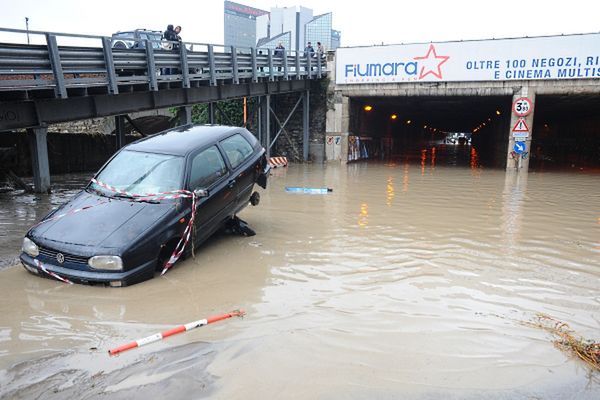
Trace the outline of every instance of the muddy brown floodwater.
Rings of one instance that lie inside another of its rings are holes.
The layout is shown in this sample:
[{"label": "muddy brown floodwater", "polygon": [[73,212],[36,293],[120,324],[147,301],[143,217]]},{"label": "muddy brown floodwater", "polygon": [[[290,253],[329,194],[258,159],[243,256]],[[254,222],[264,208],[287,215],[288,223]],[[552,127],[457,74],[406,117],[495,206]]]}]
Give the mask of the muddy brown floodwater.
[{"label": "muddy brown floodwater", "polygon": [[[542,312],[569,323],[579,334],[600,340],[600,175],[580,173],[533,173],[517,176],[498,170],[437,166],[425,162],[415,165],[398,162],[319,166],[293,166],[275,171],[258,207],[246,209],[241,215],[258,233],[253,238],[221,235],[204,244],[193,258],[180,263],[163,277],[120,289],[66,284],[34,276],[17,266],[0,270],[0,398],[134,398],[305,399],[600,399],[600,377],[581,362],[554,348],[548,333],[519,323]],[[62,185],[64,196],[2,196],[2,259],[9,260],[18,255],[21,239],[28,226],[74,191],[84,179],[81,175],[76,186]],[[109,358],[108,349],[171,327],[238,308],[246,309],[248,316],[223,321]],[[286,194],[285,186],[332,187],[328,195]]]}]

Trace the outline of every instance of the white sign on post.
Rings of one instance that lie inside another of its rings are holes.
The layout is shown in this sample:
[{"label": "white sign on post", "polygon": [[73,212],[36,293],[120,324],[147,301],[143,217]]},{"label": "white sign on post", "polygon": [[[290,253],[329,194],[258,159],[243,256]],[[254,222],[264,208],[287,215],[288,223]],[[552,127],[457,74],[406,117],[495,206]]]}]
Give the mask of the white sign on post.
[{"label": "white sign on post", "polygon": [[347,48],[337,48],[336,53],[336,84],[404,83],[415,82],[537,80],[562,79],[600,79],[600,34],[571,35],[513,39],[464,41]]},{"label": "white sign on post", "polygon": [[532,111],[533,107],[531,100],[525,97],[522,97],[518,99],[513,103],[513,111],[517,116],[522,117],[529,115]]}]

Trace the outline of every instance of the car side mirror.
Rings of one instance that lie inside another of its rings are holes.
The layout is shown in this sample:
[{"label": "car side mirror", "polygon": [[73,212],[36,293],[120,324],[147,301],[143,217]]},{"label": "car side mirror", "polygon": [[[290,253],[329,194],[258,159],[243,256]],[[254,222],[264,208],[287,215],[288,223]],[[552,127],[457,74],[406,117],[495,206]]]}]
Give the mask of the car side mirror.
[{"label": "car side mirror", "polygon": [[195,196],[200,198],[204,197],[208,197],[209,196],[209,192],[208,189],[204,189],[198,188],[199,189],[195,189],[194,192]]}]

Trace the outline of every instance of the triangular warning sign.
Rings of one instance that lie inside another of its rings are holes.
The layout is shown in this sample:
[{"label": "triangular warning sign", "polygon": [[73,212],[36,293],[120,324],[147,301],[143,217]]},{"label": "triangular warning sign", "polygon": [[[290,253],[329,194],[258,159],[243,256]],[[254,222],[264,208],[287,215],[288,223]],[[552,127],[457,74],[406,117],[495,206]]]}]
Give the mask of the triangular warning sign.
[{"label": "triangular warning sign", "polygon": [[529,128],[525,121],[525,119],[521,118],[519,118],[517,122],[514,127],[513,126],[512,132],[529,132]]}]

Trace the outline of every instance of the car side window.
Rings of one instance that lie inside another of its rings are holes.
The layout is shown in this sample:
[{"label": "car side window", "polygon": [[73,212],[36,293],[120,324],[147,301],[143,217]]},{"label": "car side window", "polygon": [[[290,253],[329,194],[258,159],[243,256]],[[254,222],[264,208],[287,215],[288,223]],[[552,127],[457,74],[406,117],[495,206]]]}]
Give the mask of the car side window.
[{"label": "car side window", "polygon": [[240,134],[237,134],[222,141],[221,144],[233,169],[234,169],[241,164],[252,155],[253,151],[252,147],[244,137]]},{"label": "car side window", "polygon": [[202,188],[206,188],[218,180],[228,172],[224,161],[217,147],[213,146],[195,156],[192,161],[190,184],[191,189]]}]

